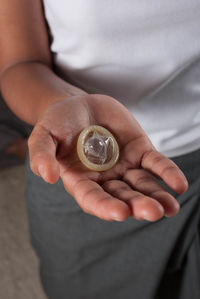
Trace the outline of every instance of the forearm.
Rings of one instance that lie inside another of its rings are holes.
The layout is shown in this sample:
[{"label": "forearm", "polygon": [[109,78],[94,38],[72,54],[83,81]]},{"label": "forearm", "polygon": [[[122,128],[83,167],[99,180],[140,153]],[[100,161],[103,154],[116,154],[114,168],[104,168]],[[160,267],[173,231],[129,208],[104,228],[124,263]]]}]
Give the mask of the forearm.
[{"label": "forearm", "polygon": [[86,94],[84,91],[66,82],[57,76],[49,67],[44,64],[37,62],[28,62],[24,63],[19,63],[9,68],[2,74],[0,82],[1,86],[1,91],[4,98],[11,110],[20,118],[30,124],[34,125],[37,121],[40,116],[47,107],[52,103],[74,95]]}]

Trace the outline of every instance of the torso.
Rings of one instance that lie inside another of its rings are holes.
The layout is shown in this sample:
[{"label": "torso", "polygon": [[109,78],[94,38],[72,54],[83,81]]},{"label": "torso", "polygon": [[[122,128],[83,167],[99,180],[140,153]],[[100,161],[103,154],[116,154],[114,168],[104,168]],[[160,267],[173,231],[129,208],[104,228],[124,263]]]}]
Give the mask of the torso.
[{"label": "torso", "polygon": [[142,126],[158,150],[169,156],[176,156],[200,148],[200,51],[200,1],[196,0],[190,1],[161,1],[157,0],[153,2],[147,1],[133,0],[100,0],[75,0],[71,1],[61,0],[44,0],[45,14],[53,38],[51,46],[57,71],[65,79],[91,93],[104,93],[114,97],[125,105],[133,114]]}]

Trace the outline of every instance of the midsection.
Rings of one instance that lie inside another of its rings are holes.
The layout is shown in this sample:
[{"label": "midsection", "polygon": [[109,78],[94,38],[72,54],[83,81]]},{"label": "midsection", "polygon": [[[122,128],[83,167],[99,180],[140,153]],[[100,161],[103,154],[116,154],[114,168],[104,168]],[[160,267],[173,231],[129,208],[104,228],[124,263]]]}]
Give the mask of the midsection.
[{"label": "midsection", "polygon": [[[200,109],[200,92],[198,88],[199,72],[200,42],[198,38],[200,34],[200,1],[166,1],[162,3],[158,0],[153,2],[145,1],[120,0],[108,1],[88,0],[84,1],[80,0],[69,1],[63,0],[44,0],[46,18],[49,25],[53,40],[51,47],[57,71],[63,78],[91,93],[103,93],[113,96],[121,102],[133,113],[157,147],[163,153],[173,154],[179,145],[184,148],[175,154],[190,150],[186,148],[187,138],[191,144],[195,140],[196,147],[200,146],[196,132],[200,122],[200,117],[198,113]],[[190,132],[186,137],[186,127]],[[194,136],[189,140],[189,136]]]}]

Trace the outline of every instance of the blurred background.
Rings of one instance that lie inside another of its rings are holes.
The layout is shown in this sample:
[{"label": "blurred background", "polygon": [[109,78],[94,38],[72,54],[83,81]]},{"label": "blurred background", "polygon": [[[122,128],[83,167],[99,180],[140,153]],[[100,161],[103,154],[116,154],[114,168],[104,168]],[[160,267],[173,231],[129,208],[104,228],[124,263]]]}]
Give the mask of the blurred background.
[{"label": "blurred background", "polygon": [[32,249],[29,240],[28,223],[26,211],[25,190],[25,164],[27,149],[27,139],[33,128],[17,118],[9,109],[0,95],[0,299],[46,299],[39,280],[38,269],[38,261],[35,254]]}]

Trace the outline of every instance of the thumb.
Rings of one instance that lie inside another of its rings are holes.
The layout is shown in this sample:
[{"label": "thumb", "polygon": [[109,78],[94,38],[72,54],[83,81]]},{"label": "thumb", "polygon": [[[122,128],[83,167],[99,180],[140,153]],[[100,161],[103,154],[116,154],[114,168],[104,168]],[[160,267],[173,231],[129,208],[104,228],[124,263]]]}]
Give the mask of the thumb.
[{"label": "thumb", "polygon": [[51,183],[55,183],[59,178],[60,173],[59,164],[56,158],[56,151],[57,145],[50,132],[45,128],[39,125],[36,125],[30,136],[28,140],[29,153],[30,159],[30,166],[32,171],[37,175],[43,178],[46,182]]}]

